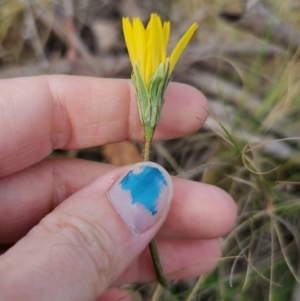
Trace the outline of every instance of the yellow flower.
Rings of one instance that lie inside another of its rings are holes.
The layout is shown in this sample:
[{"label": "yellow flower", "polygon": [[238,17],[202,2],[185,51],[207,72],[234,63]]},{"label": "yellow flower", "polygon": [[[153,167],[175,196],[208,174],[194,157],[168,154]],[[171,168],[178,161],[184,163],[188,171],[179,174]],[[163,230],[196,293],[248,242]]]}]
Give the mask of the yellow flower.
[{"label": "yellow flower", "polygon": [[139,18],[133,18],[132,24],[127,17],[122,19],[124,36],[132,66],[133,66],[132,80],[136,90],[140,120],[144,126],[145,132],[153,133],[160,116],[164,101],[164,95],[172,72],[182,52],[187,45],[198,26],[195,22],[190,27],[177,44],[170,56],[167,55],[167,50],[170,32],[170,22],[162,22],[160,18],[157,14],[151,14],[150,20],[146,29]]},{"label": "yellow flower", "polygon": [[152,75],[153,75],[161,63],[166,63],[168,58],[170,63],[168,75],[171,74],[182,52],[190,40],[198,26],[196,23],[192,24],[184,35],[177,44],[170,56],[167,55],[167,50],[170,31],[170,22],[165,22],[162,24],[160,17],[156,14],[151,14],[150,20],[146,29],[144,26],[140,19],[141,18],[133,18],[133,22],[131,23],[128,17],[122,19],[125,40],[134,71],[136,67],[136,63],[139,64],[141,74],[145,82],[146,86],[148,86]]}]

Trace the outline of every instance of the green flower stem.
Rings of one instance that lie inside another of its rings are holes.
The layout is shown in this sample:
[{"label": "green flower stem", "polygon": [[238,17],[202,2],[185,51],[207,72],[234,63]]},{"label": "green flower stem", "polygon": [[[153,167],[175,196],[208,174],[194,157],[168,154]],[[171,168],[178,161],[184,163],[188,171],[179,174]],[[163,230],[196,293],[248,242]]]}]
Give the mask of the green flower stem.
[{"label": "green flower stem", "polygon": [[[155,239],[152,239],[149,244],[149,248],[153,262],[155,270],[159,283],[164,287],[168,287],[168,283],[163,271]],[[152,139],[154,133],[155,127],[144,125],[144,135],[143,156],[143,161],[149,161],[150,157],[150,150]]]},{"label": "green flower stem", "polygon": [[168,286],[168,282],[164,274],[163,269],[161,264],[159,255],[155,239],[152,239],[149,244],[149,248],[154,266],[157,277],[159,282],[163,287],[167,288]]},{"label": "green flower stem", "polygon": [[143,161],[149,161],[150,159],[150,150],[152,139],[155,130],[156,129],[150,126],[144,125],[144,137],[143,154]]}]

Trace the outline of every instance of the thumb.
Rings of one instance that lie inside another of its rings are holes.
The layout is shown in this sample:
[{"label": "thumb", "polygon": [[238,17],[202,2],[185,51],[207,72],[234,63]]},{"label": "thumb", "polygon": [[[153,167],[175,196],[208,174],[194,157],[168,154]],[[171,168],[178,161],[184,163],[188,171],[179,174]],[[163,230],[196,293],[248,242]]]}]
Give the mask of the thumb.
[{"label": "thumb", "polygon": [[105,291],[112,282],[116,280],[133,259],[139,255],[154,236],[167,216],[173,191],[171,178],[165,170],[157,164],[149,162],[144,162],[132,166],[117,169],[99,178],[67,199],[52,212],[48,215],[21,240],[0,258],[0,290],[2,294],[2,300],[66,300],[94,300]]}]

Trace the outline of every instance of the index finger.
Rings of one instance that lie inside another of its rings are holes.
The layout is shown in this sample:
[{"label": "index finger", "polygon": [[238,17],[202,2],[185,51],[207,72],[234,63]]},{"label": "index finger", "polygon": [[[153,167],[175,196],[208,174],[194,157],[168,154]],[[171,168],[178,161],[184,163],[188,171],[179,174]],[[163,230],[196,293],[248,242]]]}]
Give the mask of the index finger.
[{"label": "index finger", "polygon": [[[55,149],[77,149],[121,141],[127,139],[138,140],[142,139],[142,128],[139,120],[134,87],[131,84],[129,80],[93,78],[57,75],[5,80],[0,80],[0,176],[5,176],[25,168],[41,160],[48,155]],[[206,101],[203,95],[196,89],[182,84],[170,84],[167,91],[163,112],[155,134],[155,139],[168,139],[186,135],[199,129],[207,117]]]}]

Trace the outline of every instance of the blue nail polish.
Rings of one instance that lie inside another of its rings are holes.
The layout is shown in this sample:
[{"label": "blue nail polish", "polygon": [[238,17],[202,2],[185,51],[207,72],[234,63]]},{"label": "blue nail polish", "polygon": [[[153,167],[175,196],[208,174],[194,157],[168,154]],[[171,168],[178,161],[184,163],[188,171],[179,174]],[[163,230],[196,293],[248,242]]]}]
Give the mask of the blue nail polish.
[{"label": "blue nail polish", "polygon": [[121,188],[125,190],[129,190],[131,194],[133,204],[138,202],[147,208],[154,216],[157,212],[156,203],[159,198],[164,186],[167,186],[167,183],[161,171],[157,168],[150,166],[144,166],[146,165],[140,167],[140,172],[136,175],[132,170],[124,177],[120,183]]},{"label": "blue nail polish", "polygon": [[162,167],[155,163],[151,162],[142,162],[133,166],[130,171],[115,183],[111,188],[108,193],[110,201],[125,223],[134,234],[138,234],[144,231],[148,228],[159,218],[160,214],[170,201],[173,192],[172,181],[169,175]]}]

